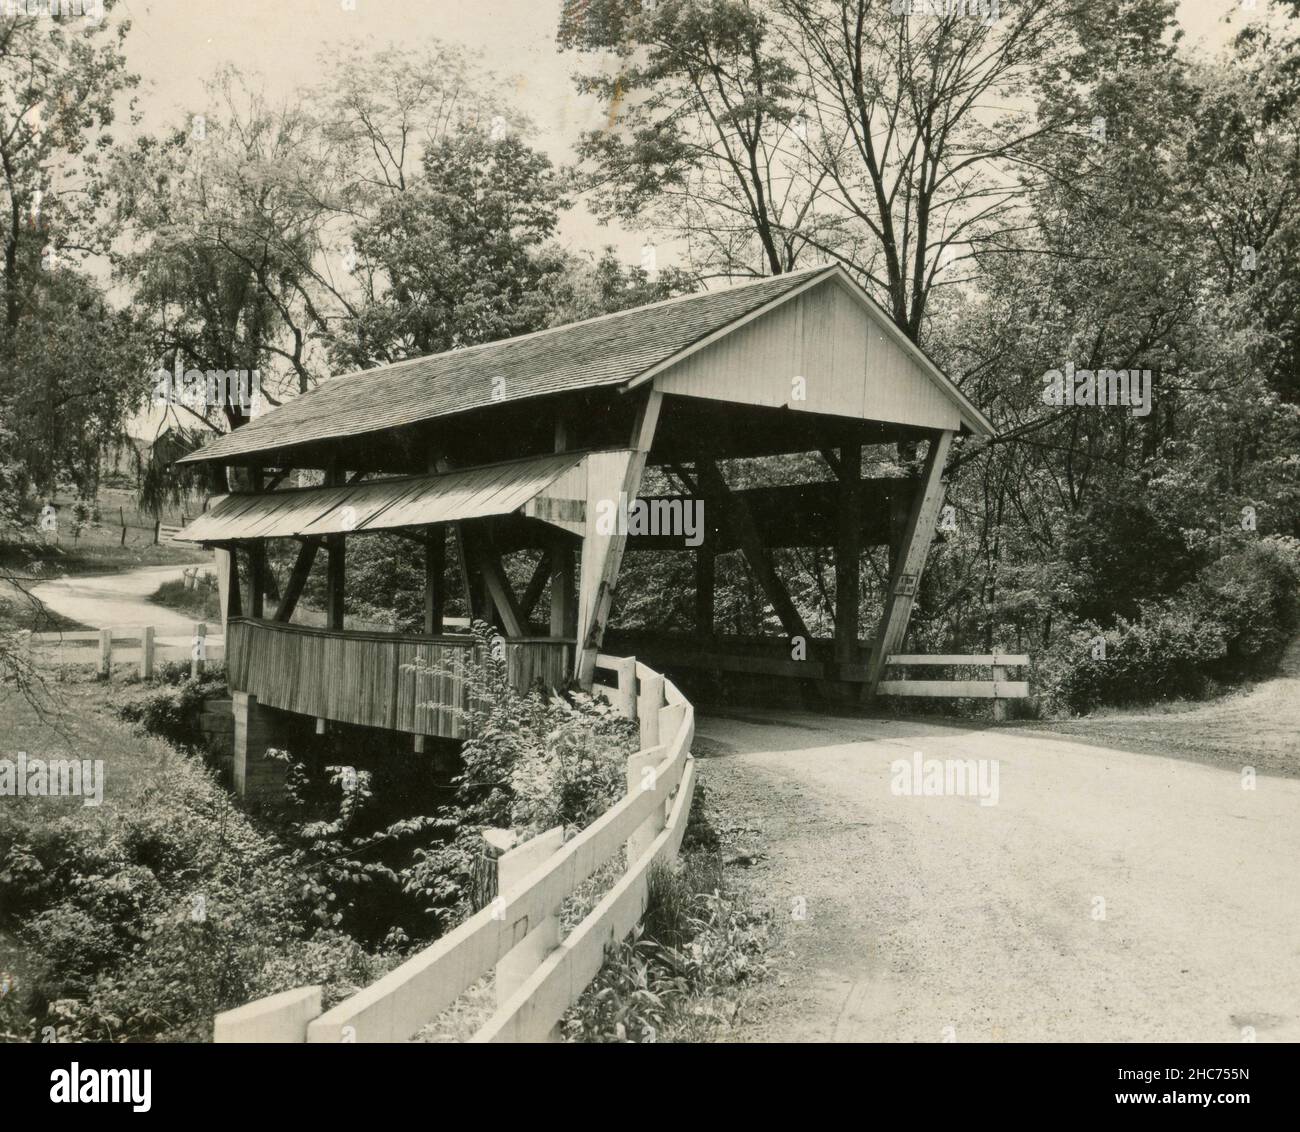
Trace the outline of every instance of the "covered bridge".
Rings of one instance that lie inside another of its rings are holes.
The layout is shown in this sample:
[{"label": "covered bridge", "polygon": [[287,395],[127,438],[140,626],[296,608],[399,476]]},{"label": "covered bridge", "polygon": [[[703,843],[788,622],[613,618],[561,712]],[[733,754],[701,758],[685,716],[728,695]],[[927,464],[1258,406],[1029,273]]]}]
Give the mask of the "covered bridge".
[{"label": "covered bridge", "polygon": [[[886,656],[900,646],[942,499],[941,470],[956,433],[992,434],[988,420],[840,267],[833,265],[670,300],[519,337],[336,377],[185,458],[242,470],[252,489],[214,498],[205,513],[177,537],[215,548],[221,576],[230,681],[236,704],[236,783],[242,791],[257,786],[245,753],[270,709],[413,734],[459,738],[461,686],[445,679],[421,688],[409,666],[417,656],[446,666],[473,644],[465,633],[443,631],[448,587],[459,585],[473,614],[498,626],[515,680],[590,685],[601,649],[635,654],[690,686],[691,670],[797,680],[840,696],[870,694]],[[646,465],[668,467],[690,495],[653,501],[659,517],[682,516],[682,505],[703,500],[703,541],[675,528],[631,535],[634,544],[655,549],[692,549],[696,559],[695,632],[607,637],[606,626],[628,534],[616,516],[637,499]],[[404,534],[424,563],[424,623],[421,635],[344,630],[345,544],[378,530]],[[714,559],[730,550],[743,553],[786,635],[771,640],[723,638],[713,628]],[[815,642],[772,563],[771,547],[833,546],[836,570],[834,639]],[[822,482],[732,490],[718,461],[799,452],[822,453],[830,473]],[[891,545],[891,574],[882,622],[865,638],[858,623],[860,552],[871,545]],[[919,476],[863,479],[863,447],[906,441],[927,445]],[[319,552],[325,553],[328,595],[325,628],[293,624],[294,607]],[[283,587],[268,579],[266,540],[297,540],[297,562]],[[502,557],[525,548],[542,552],[532,580],[520,593],[507,576]],[[292,470],[323,471],[324,486],[279,489]]]}]

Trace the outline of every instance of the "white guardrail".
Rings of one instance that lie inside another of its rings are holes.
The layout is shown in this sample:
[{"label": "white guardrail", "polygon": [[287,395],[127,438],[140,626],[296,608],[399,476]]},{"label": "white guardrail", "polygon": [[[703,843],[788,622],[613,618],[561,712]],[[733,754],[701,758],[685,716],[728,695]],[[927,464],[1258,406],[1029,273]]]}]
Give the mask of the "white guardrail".
[{"label": "white guardrail", "polygon": [[124,660],[138,661],[140,677],[147,679],[153,676],[157,661],[190,661],[192,677],[201,676],[206,662],[221,662],[224,658],[224,639],[219,636],[214,640],[208,636],[206,623],[194,623],[191,636],[171,632],[168,636],[158,634],[154,626],[109,628],[93,630],[24,634],[24,643],[31,659],[54,659],[49,654],[57,652],[59,661],[88,663],[96,658],[100,675],[108,675],[114,663]]},{"label": "white guardrail", "polygon": [[1031,695],[1028,681],[1007,679],[1006,668],[1027,668],[1031,662],[1027,654],[955,654],[951,655],[929,654],[891,654],[886,659],[886,667],[937,666],[982,667],[991,669],[992,680],[882,680],[877,687],[877,694],[906,697],[941,698],[981,698],[993,700],[994,718],[999,721],[1005,719],[1005,700],[1027,698]]},{"label": "white guardrail", "polygon": [[[623,715],[640,720],[640,750],[628,758],[626,795],[567,844],[561,828],[551,829],[498,858],[498,898],[460,925],[370,986],[321,1013],[321,987],[305,987],[261,999],[215,1017],[214,1040],[218,1042],[406,1042],[494,967],[497,1010],[470,1040],[474,1042],[519,1042],[555,1040],[559,1020],[601,969],[606,945],[621,941],[644,915],[652,864],[676,855],[685,831],[695,784],[695,765],[690,753],[694,730],[694,709],[671,682],[634,659],[599,656],[597,680],[603,672],[615,674],[610,697]],[[626,845],[626,871],[581,922],[561,940],[559,914],[564,899]]]}]

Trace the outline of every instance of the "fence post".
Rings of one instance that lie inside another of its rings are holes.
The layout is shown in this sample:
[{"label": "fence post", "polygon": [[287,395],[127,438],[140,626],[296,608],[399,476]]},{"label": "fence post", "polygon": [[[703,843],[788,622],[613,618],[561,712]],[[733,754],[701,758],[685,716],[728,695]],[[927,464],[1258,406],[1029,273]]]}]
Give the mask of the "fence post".
[{"label": "fence post", "polygon": [[992,679],[994,683],[993,696],[993,719],[997,722],[1005,721],[1006,716],[1006,701],[998,695],[998,684],[1006,679],[1006,668],[995,663],[992,667]]},{"label": "fence post", "polygon": [[636,666],[635,657],[619,658],[616,665],[617,679],[617,689],[616,708],[625,718],[635,719],[637,715]]},{"label": "fence post", "polygon": [[124,512],[124,508],[119,506],[119,514],[122,530],[120,544],[120,546],[125,546],[127,527],[125,523]]},{"label": "fence post", "polygon": [[[667,754],[664,747],[656,746],[638,752],[630,756],[627,763],[627,787],[629,795],[639,792],[655,790],[657,784],[654,770]],[[656,806],[650,816],[626,841],[627,865],[629,869],[647,849],[666,824],[667,809],[663,806]]]},{"label": "fence post", "polygon": [[203,673],[206,650],[206,623],[196,623],[194,627],[194,636],[191,660],[191,679],[197,679]]},{"label": "fence post", "polygon": [[142,679],[149,679],[153,676],[155,644],[155,628],[151,625],[143,628],[141,632],[141,650],[140,675]]},{"label": "fence post", "polygon": [[[550,952],[560,945],[560,907],[558,902],[535,927],[524,920],[525,935],[497,964],[495,970],[495,992],[498,1007],[502,1007],[535,970]],[[563,846],[564,826],[557,826],[502,854],[497,860],[497,884],[498,898],[516,887]],[[559,1040],[558,1026],[551,1033],[550,1040]]]},{"label": "fence post", "polygon": [[99,672],[101,676],[107,677],[111,675],[112,653],[112,632],[111,628],[100,629],[100,649]]},{"label": "fence post", "polygon": [[155,546],[159,544],[160,539],[159,539],[161,523],[161,519],[157,518],[155,522],[153,543]]},{"label": "fence post", "polygon": [[658,746],[660,741],[659,732],[659,709],[664,703],[664,678],[656,672],[641,678],[640,697],[637,706],[637,714],[640,720],[640,744],[642,749]]}]

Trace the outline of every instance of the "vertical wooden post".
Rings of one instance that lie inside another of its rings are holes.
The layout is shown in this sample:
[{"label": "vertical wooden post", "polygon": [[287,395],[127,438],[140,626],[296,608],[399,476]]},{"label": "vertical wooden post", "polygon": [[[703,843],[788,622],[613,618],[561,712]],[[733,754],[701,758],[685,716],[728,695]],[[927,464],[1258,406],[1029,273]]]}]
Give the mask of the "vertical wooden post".
[{"label": "vertical wooden post", "polygon": [[[265,542],[259,539],[249,543],[250,569],[250,616],[260,619],[264,616],[264,598],[266,587],[266,555]],[[260,494],[263,489],[264,479],[262,469],[259,467],[252,469],[250,477],[253,491]]]},{"label": "vertical wooden post", "polygon": [[1001,722],[1006,719],[1006,700],[999,696],[998,684],[1006,679],[1006,667],[995,664],[992,667],[992,679],[994,683],[993,715],[994,721]]},{"label": "vertical wooden post", "polygon": [[445,604],[445,535],[443,526],[429,526],[425,533],[425,585],[424,630],[426,634],[433,635],[442,633]]},{"label": "vertical wooden post", "polygon": [[[326,611],[327,629],[342,630],[344,626],[344,603],[346,536],[340,533],[326,535],[327,564]],[[326,485],[339,486],[344,482],[343,472],[334,460],[326,471]]]},{"label": "vertical wooden post", "polygon": [[[578,617],[575,586],[575,557],[573,544],[569,539],[556,535],[550,547],[550,574],[549,579],[551,603],[549,630],[552,637],[576,637]],[[554,425],[554,451],[559,454],[568,450],[571,432],[568,415],[563,406],[557,406]],[[575,641],[575,652],[581,643]]]},{"label": "vertical wooden post", "polygon": [[661,740],[659,732],[659,710],[664,704],[664,678],[655,672],[647,676],[642,676],[640,680],[640,693],[637,705],[637,712],[640,722],[640,744],[643,749],[658,746]]},{"label": "vertical wooden post", "polygon": [[695,627],[698,634],[711,637],[714,632],[715,606],[715,557],[713,548],[706,543],[695,550]]},{"label": "vertical wooden post", "polygon": [[621,715],[629,719],[637,719],[637,685],[635,657],[626,657],[619,660],[616,666],[617,674],[617,691],[615,706]]},{"label": "vertical wooden post", "polygon": [[872,649],[865,695],[872,696],[884,669],[886,657],[897,651],[903,641],[944,495],[943,470],[954,434],[952,430],[941,430],[931,439],[923,471],[917,485],[902,546],[892,566],[882,619]]},{"label": "vertical wooden post", "polygon": [[552,637],[572,637],[576,634],[575,575],[575,564],[573,547],[567,539],[557,538],[550,552],[550,590],[551,602],[549,631]]},{"label": "vertical wooden post", "polygon": [[[518,944],[497,962],[495,978],[495,990],[498,1007],[503,1006],[535,970],[550,952],[560,945],[560,907],[558,901],[537,925],[525,923],[527,933]],[[502,854],[497,860],[497,890],[499,897],[512,890],[562,847],[564,830],[559,826],[542,833],[521,845]],[[558,1033],[553,1031],[552,1038],[558,1038]]]},{"label": "vertical wooden post", "polygon": [[862,544],[862,529],[860,507],[861,445],[855,444],[840,447],[838,517],[835,556],[836,597],[835,612],[835,657],[838,664],[849,665],[857,662],[859,627],[860,583],[860,564]]},{"label": "vertical wooden post", "polygon": [[457,571],[461,584],[467,616],[471,622],[484,616],[479,581],[471,566],[470,533],[462,522],[452,523],[453,542]]},{"label": "vertical wooden post", "polygon": [[111,628],[100,629],[100,646],[99,675],[106,677],[111,676],[112,652],[112,632]]},{"label": "vertical wooden post", "polygon": [[203,674],[206,657],[206,636],[207,628],[205,623],[195,623],[194,628],[191,655],[191,679],[197,679]]},{"label": "vertical wooden post", "polygon": [[346,536],[342,534],[326,535],[327,563],[327,596],[326,605],[327,627],[332,630],[342,630],[344,626],[344,600]]},{"label": "vertical wooden post", "polygon": [[150,679],[153,675],[155,647],[155,630],[153,625],[143,627],[141,631],[141,651],[140,674],[142,679]]},{"label": "vertical wooden post", "polygon": [[[238,544],[232,544],[229,550],[225,552],[227,559],[224,593],[223,614],[225,618],[242,616],[241,594],[239,576]],[[221,568],[221,559],[218,557],[218,567]]]}]

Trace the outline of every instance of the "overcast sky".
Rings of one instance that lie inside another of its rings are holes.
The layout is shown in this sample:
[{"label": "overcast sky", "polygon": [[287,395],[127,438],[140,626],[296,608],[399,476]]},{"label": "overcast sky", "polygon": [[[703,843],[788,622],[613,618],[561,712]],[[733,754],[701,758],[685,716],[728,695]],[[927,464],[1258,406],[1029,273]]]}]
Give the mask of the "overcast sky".
[{"label": "overcast sky", "polygon": [[[263,76],[273,94],[320,80],[317,57],[324,46],[346,39],[409,43],[433,37],[478,49],[485,65],[510,84],[517,105],[532,118],[539,133],[531,140],[558,162],[573,159],[572,144],[582,130],[601,122],[600,107],[575,93],[570,75],[575,57],[557,52],[554,38],[562,0],[122,0],[119,11],[134,21],[126,46],[128,60],[144,81],[139,100],[148,130],[202,108],[204,79],[228,62]],[[1258,0],[1255,11],[1242,10],[1243,0],[1183,0],[1179,13],[1189,41],[1216,47],[1230,34],[1222,19],[1231,10],[1239,19],[1260,17],[1268,0]],[[563,237],[577,249],[613,242],[626,262],[638,261],[641,236],[599,226],[581,207],[564,218]]]}]

